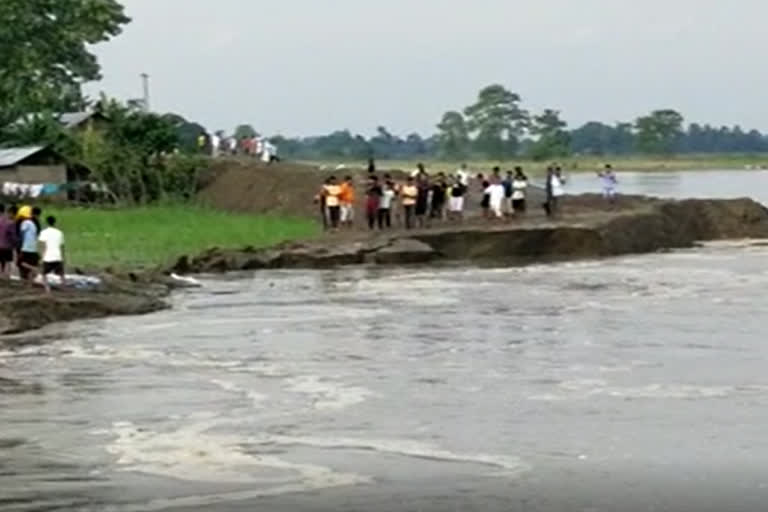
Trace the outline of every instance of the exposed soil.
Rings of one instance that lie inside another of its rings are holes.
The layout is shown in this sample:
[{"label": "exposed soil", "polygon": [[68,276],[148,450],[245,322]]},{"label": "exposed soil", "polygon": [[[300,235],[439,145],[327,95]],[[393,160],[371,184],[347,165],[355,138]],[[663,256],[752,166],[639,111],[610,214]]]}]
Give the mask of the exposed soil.
[{"label": "exposed soil", "polygon": [[590,211],[590,198],[576,198],[574,202],[582,201],[581,212],[553,222],[534,219],[522,222],[490,224],[485,221],[413,231],[398,230],[384,233],[365,234],[357,232],[335,233],[307,243],[289,243],[263,250],[248,249],[239,251],[212,249],[198,256],[183,256],[174,267],[175,272],[191,273],[280,268],[326,268],[356,264],[407,264],[440,261],[484,261],[508,265],[604,257],[694,246],[696,242],[732,238],[768,238],[768,209],[751,199],[666,201],[646,199],[629,199],[631,207],[613,212],[598,211],[597,205]]},{"label": "exposed soil", "polygon": [[37,329],[52,322],[61,322],[79,319],[104,317],[114,315],[140,315],[160,310],[169,306],[162,298],[167,295],[171,288],[158,282],[152,284],[138,283],[109,276],[103,276],[103,284],[94,289],[78,290],[70,288],[56,291],[48,296],[40,286],[14,281],[0,281],[0,334],[12,334]]},{"label": "exposed soil", "polygon": [[[358,198],[361,199],[368,173],[363,169],[326,169],[290,162],[279,162],[267,165],[255,159],[239,158],[214,160],[209,170],[201,177],[199,199],[217,208],[232,211],[255,213],[279,213],[294,216],[320,219],[318,205],[312,201],[327,178],[334,176],[341,180],[350,175],[355,179],[358,190]],[[397,179],[404,178],[403,172],[393,171],[392,175]]]}]

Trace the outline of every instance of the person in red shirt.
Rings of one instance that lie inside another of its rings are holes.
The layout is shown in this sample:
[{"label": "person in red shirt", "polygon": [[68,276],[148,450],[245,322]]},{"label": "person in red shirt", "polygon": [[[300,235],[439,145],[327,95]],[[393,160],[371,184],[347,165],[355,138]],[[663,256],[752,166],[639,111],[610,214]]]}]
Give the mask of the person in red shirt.
[{"label": "person in red shirt", "polygon": [[369,183],[366,192],[366,216],[368,221],[369,229],[375,229],[383,190],[380,184],[377,176],[374,175],[369,177]]}]

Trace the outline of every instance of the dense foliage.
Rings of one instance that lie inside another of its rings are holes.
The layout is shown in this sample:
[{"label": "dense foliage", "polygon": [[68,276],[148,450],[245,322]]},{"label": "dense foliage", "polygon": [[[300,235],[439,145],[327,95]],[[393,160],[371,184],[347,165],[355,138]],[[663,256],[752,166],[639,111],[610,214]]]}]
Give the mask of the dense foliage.
[{"label": "dense foliage", "polygon": [[179,116],[154,114],[127,107],[115,101],[103,98],[96,108],[106,120],[94,129],[68,129],[61,125],[53,113],[43,113],[8,126],[0,134],[4,145],[16,145],[49,144],[61,155],[72,170],[76,171],[78,180],[96,183],[107,188],[112,200],[143,203],[161,199],[186,198],[194,194],[197,183],[197,173],[204,163],[200,157],[179,150],[182,145],[182,136],[190,132],[189,123]]},{"label": "dense foliage", "polygon": [[79,110],[84,105],[79,86],[84,82],[100,78],[100,68],[95,56],[89,51],[89,45],[109,40],[120,33],[123,25],[129,22],[122,5],[115,0],[1,0],[0,5],[0,112],[0,127],[12,122],[23,114],[47,110],[58,111]]}]

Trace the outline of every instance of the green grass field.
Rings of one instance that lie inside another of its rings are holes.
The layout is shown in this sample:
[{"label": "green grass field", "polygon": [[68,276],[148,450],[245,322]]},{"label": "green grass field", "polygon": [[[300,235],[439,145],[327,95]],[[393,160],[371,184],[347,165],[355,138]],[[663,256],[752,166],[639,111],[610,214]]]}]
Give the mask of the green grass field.
[{"label": "green grass field", "polygon": [[[739,170],[764,166],[768,168],[768,154],[714,154],[710,155],[687,155],[663,157],[633,156],[614,157],[610,156],[599,157],[587,156],[570,157],[557,160],[557,163],[569,172],[594,172],[609,163],[618,171],[656,172],[663,171],[722,170]],[[498,165],[506,170],[520,164],[530,175],[543,174],[546,168],[552,162],[536,162],[524,159],[498,161],[470,159],[466,162],[471,170],[478,172],[487,171]],[[416,168],[418,160],[382,160],[377,160],[377,167],[382,171],[395,169],[408,171]],[[429,172],[454,172],[462,161],[445,161],[422,159]],[[365,167],[365,162],[360,161],[350,162],[330,161],[322,162],[310,162],[314,165],[325,165],[332,168],[339,163],[343,163],[350,167]]]},{"label": "green grass field", "polygon": [[271,216],[229,213],[191,205],[156,206],[107,209],[44,206],[43,217],[53,214],[58,218],[58,225],[65,233],[67,257],[70,265],[88,268],[107,268],[134,269],[170,263],[182,255],[195,255],[210,247],[237,248],[249,246],[265,246],[288,240],[313,236],[320,231],[319,226],[308,220]]}]

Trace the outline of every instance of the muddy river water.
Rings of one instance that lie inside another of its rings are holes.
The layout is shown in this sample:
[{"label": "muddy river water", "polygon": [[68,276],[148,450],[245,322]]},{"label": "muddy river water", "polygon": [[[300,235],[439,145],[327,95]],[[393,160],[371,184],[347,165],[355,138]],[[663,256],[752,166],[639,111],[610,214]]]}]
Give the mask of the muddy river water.
[{"label": "muddy river water", "polygon": [[[0,511],[58,511],[447,510],[603,511],[624,510],[761,510],[768,499],[768,342],[767,311],[768,247],[753,242],[727,242],[692,250],[590,262],[497,269],[456,266],[436,268],[361,268],[316,272],[272,272],[203,280],[203,288],[176,294],[172,310],[140,318],[116,318],[58,326],[59,340],[0,352]],[[747,173],[735,195],[753,195],[768,173]]]}]

